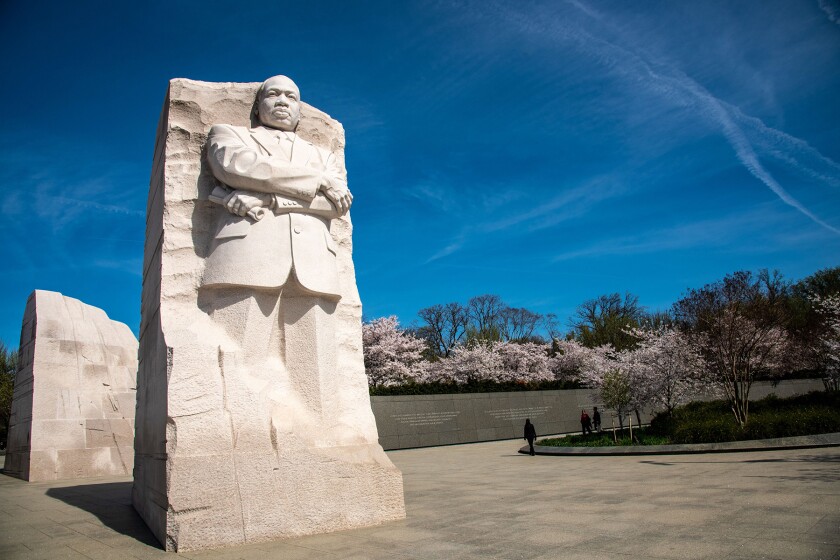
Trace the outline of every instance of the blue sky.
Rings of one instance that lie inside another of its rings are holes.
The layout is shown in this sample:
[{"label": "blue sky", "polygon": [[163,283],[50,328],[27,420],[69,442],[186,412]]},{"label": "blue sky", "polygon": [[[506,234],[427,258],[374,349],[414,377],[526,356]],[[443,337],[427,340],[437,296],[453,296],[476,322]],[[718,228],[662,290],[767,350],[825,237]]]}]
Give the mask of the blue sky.
[{"label": "blue sky", "polygon": [[615,291],[636,293],[651,310],[666,308],[684,292],[740,269],[777,268],[792,280],[840,263],[840,4],[837,0],[602,2],[589,1],[311,2],[293,4],[266,2],[0,2],[0,190],[0,338],[15,347],[27,295],[35,288],[55,290],[101,308],[138,330],[145,205],[155,132],[168,80],[177,76],[210,81],[260,81],[279,72],[295,78],[305,99],[345,125],[358,284],[367,318],[396,314],[409,325],[420,307],[496,292],[508,303],[567,318],[582,300]]}]

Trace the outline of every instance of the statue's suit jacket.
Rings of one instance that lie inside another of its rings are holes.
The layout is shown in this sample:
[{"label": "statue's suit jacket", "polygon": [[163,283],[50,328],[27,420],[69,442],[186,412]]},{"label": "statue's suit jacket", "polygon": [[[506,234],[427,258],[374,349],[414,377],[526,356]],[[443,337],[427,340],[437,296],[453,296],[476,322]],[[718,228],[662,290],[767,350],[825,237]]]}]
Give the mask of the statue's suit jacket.
[{"label": "statue's suit jacket", "polygon": [[346,173],[333,153],[309,143],[294,134],[262,127],[250,128],[215,124],[210,131],[207,143],[207,159],[215,177],[230,188],[274,195],[271,209],[258,221],[232,214],[220,205],[217,210],[219,217],[202,280],[202,286],[245,286],[263,288],[278,288],[285,285],[293,269],[302,287],[313,292],[335,298],[340,297],[336,260],[336,247],[329,230],[329,218],[293,211],[284,213],[282,200],[313,201],[325,176],[337,186],[346,186]]}]

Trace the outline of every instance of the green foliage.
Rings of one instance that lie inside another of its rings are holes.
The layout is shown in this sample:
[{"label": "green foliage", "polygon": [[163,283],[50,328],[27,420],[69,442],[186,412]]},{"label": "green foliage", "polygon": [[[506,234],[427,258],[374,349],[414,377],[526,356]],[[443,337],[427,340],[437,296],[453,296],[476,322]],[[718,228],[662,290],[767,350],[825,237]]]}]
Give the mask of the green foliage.
[{"label": "green foliage", "polygon": [[466,331],[465,343],[468,347],[472,347],[476,344],[485,344],[495,342],[499,342],[503,340],[503,336],[499,327],[495,325],[491,325],[481,328],[477,328],[473,326],[469,326]]},{"label": "green foliage", "polygon": [[581,385],[575,382],[554,380],[536,383],[528,383],[480,381],[465,384],[449,383],[410,383],[398,386],[376,387],[369,387],[369,395],[378,396],[417,395],[504,392],[551,390],[580,389]]},{"label": "green foliage", "polygon": [[718,417],[700,419],[695,422],[680,423],[672,429],[670,438],[673,443],[710,443],[732,441],[743,439],[738,437],[741,430],[740,426],[731,418],[731,414],[727,412],[727,415]]},{"label": "green foliage", "polygon": [[813,392],[807,394],[784,399],[773,396],[752,403],[749,421],[744,427],[739,426],[732,417],[728,403],[724,401],[697,402],[675,409],[673,415],[659,414],[651,421],[650,432],[668,438],[674,443],[709,443],[797,436],[840,431],[840,392]]},{"label": "green foliage", "polygon": [[828,327],[825,316],[820,313],[814,304],[812,298],[817,297],[824,298],[840,293],[840,267],[833,267],[818,271],[794,284],[787,302],[789,318],[788,330],[800,348],[801,356],[797,366],[803,369],[815,370],[824,375],[826,367],[826,358],[824,349],[820,343],[820,338]]},{"label": "green foliage", "polygon": [[620,411],[624,411],[630,402],[630,386],[628,381],[620,371],[614,370],[607,373],[604,377],[603,383],[600,392],[601,397],[605,406]]},{"label": "green foliage", "polygon": [[840,267],[834,267],[820,270],[805,278],[796,283],[793,287],[794,294],[804,299],[811,295],[817,295],[823,297],[838,293],[840,293]]},{"label": "green foliage", "polygon": [[627,293],[623,297],[618,292],[599,296],[584,302],[578,306],[571,320],[575,336],[582,345],[590,348],[610,344],[617,350],[623,350],[633,348],[638,340],[627,332],[627,331],[640,325],[644,315],[644,309],[639,305],[637,296]]},{"label": "green foliage", "polygon": [[14,381],[18,365],[18,354],[17,350],[11,350],[0,340],[0,441],[7,442],[7,433],[13,395]]},{"label": "green foliage", "polygon": [[568,447],[604,447],[638,445],[663,445],[671,442],[668,438],[651,432],[648,428],[633,429],[633,438],[631,442],[629,430],[624,430],[616,439],[611,431],[597,433],[589,435],[572,435],[561,438],[554,438],[539,440],[538,445],[545,446]]}]

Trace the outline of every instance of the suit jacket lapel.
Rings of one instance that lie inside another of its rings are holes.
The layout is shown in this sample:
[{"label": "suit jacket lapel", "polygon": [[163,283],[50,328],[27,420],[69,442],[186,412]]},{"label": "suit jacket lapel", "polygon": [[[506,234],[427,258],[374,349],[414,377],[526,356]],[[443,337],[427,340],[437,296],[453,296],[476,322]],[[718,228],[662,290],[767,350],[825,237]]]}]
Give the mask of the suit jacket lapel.
[{"label": "suit jacket lapel", "polygon": [[266,128],[260,127],[251,129],[251,137],[255,142],[267,155],[272,156],[278,155],[282,153],[275,137]]},{"label": "suit jacket lapel", "polygon": [[[275,131],[262,127],[257,127],[250,130],[252,139],[268,156],[289,158],[289,156],[278,143],[277,135],[280,131]],[[309,162],[312,157],[315,148],[308,142],[297,135],[292,145],[291,162],[295,166],[305,167]]]}]

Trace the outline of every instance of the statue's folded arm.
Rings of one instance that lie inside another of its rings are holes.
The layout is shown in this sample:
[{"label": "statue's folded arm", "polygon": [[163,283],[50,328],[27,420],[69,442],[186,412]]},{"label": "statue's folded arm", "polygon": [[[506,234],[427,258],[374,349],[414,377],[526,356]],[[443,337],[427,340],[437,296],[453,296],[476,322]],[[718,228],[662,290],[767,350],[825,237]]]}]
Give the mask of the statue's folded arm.
[{"label": "statue's folded arm", "polygon": [[208,139],[208,162],[216,178],[232,188],[289,196],[306,200],[313,200],[323,180],[323,173],[315,168],[294,166],[287,162],[261,154],[258,150],[247,145],[237,133],[229,125],[214,125],[210,131]]}]

